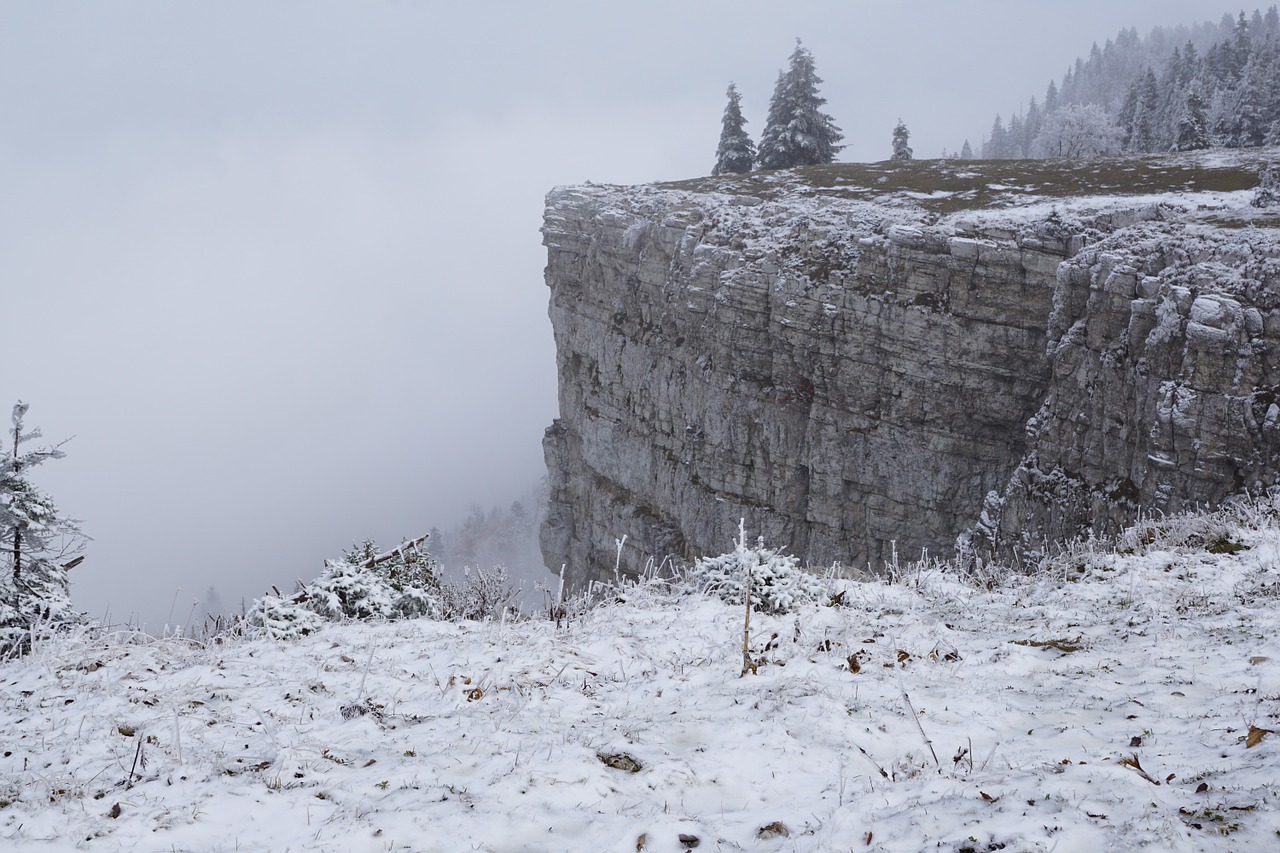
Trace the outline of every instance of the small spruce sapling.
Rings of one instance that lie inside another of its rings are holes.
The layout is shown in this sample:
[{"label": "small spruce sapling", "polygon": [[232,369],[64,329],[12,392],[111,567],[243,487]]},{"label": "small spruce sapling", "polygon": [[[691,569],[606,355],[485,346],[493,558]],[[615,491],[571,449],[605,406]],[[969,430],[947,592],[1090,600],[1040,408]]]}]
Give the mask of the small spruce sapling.
[{"label": "small spruce sapling", "polygon": [[75,521],[64,516],[52,499],[39,490],[30,479],[30,471],[47,460],[63,458],[62,443],[24,451],[23,445],[42,436],[39,429],[24,430],[24,418],[29,405],[19,401],[12,410],[11,445],[0,460],[0,541],[3,545],[7,569],[0,578],[0,649],[23,649],[36,625],[41,623],[53,626],[77,622],[82,618],[71,605],[67,572],[82,561],[84,557],[75,557],[87,540]]},{"label": "small spruce sapling", "polygon": [[747,547],[744,529],[740,523],[740,534],[733,551],[713,558],[698,558],[690,572],[690,579],[699,591],[707,592],[735,604],[749,598],[752,610],[775,615],[787,613],[799,606],[822,598],[825,590],[823,581],[801,569],[798,558],[765,546],[762,536],[754,547]]}]

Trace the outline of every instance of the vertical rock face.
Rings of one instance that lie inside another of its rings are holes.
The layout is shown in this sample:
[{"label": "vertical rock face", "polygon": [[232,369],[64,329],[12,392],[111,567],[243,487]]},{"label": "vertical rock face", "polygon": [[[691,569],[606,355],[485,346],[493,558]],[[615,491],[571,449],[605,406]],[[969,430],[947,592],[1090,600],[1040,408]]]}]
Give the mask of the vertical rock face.
[{"label": "vertical rock face", "polygon": [[1112,531],[1132,521],[1139,511],[1165,512],[1218,503],[1230,495],[1275,485],[1280,461],[1280,255],[1274,233],[1192,228],[1175,223],[1152,223],[1120,232],[1085,250],[1060,268],[1048,343],[1051,377],[1043,405],[1027,425],[1029,449],[1001,495],[988,501],[989,530],[980,531],[1003,551],[1016,549],[1034,555],[1049,543],[1095,530]]},{"label": "vertical rock face", "polygon": [[740,518],[756,533],[815,564],[879,568],[891,554],[950,553],[960,537],[970,548],[1027,554],[1048,538],[1128,521],[1141,506],[1168,510],[1276,481],[1280,254],[1268,233],[1210,228],[1150,199],[1061,213],[1050,206],[978,213],[911,200],[921,193],[874,194],[757,177],[693,187],[576,187],[551,193],[543,226],[559,375],[560,417],[545,435],[552,499],[541,539],[547,564],[578,583],[673,557],[684,559],[728,549]]}]

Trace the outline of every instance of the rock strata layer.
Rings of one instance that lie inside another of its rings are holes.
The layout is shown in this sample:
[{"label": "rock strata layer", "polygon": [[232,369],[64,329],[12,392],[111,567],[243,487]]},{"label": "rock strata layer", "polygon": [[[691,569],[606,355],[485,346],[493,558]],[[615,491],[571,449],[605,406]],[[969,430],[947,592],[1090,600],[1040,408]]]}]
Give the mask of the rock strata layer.
[{"label": "rock strata layer", "polygon": [[[1033,558],[1061,538],[1128,523],[1141,511],[1171,511],[1276,484],[1280,441],[1280,253],[1273,228],[1239,228],[1230,211],[1244,209],[1256,163],[1220,170],[1184,161],[1138,161],[1133,168],[1174,171],[1178,190],[1135,198],[1053,199],[1039,173],[1041,199],[964,205],[964,191],[928,190],[972,175],[913,164],[880,175],[904,185],[867,197],[879,179],[871,169],[780,173],[679,186],[562,188],[550,193],[543,227],[559,378],[560,414],[543,441],[550,475],[550,506],[542,534],[543,557],[573,583],[643,570],[647,563],[725,551],[743,518],[750,531],[814,564],[879,569],[895,556],[950,555],[957,544],[976,553]],[[1197,191],[1196,175],[1215,188]]]}]

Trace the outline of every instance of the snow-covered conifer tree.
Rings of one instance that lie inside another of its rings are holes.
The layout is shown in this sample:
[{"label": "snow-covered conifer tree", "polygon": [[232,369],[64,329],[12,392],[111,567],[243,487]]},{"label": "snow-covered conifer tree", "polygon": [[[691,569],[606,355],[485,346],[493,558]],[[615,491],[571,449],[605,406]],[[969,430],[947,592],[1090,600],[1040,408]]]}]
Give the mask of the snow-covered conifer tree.
[{"label": "snow-covered conifer tree", "polygon": [[1191,90],[1187,95],[1182,113],[1177,124],[1177,134],[1174,147],[1179,151],[1201,150],[1209,147],[1210,141],[1208,129],[1208,120],[1203,99],[1196,90]]},{"label": "snow-covered conifer tree", "polygon": [[80,561],[69,557],[82,548],[85,539],[76,522],[63,516],[54,502],[30,481],[29,471],[48,460],[63,458],[61,445],[24,450],[23,445],[42,436],[39,430],[24,431],[24,418],[29,406],[20,401],[13,407],[9,446],[0,461],[0,543],[7,569],[0,578],[0,649],[8,650],[20,645],[36,625],[42,622],[53,624],[75,621],[80,617],[71,607],[67,571]]},{"label": "snow-covered conifer tree", "polygon": [[899,119],[892,136],[892,151],[891,160],[898,161],[910,161],[913,156],[913,151],[909,144],[910,133],[904,122]]},{"label": "snow-covered conifer tree", "polygon": [[1268,208],[1280,206],[1280,180],[1272,168],[1266,168],[1259,173],[1259,184],[1255,191],[1255,195],[1251,202],[1252,206],[1259,208]]},{"label": "snow-covered conifer tree", "polygon": [[1001,117],[998,113],[993,122],[988,141],[983,145],[983,159],[1009,159],[1007,132]]},{"label": "snow-covered conifer tree", "polygon": [[1148,152],[1155,149],[1158,135],[1158,113],[1160,99],[1158,81],[1152,69],[1148,67],[1145,73],[1137,78],[1130,87],[1118,117],[1123,136],[1123,145],[1125,150],[1140,153]]},{"label": "snow-covered conifer tree", "polygon": [[833,161],[843,138],[832,117],[820,110],[826,102],[818,93],[818,85],[823,81],[817,76],[812,55],[797,39],[796,47],[790,58],[788,71],[779,73],[758,152],[758,163],[761,168],[774,169],[829,163]]},{"label": "snow-covered conifer tree", "polygon": [[1024,147],[1024,122],[1021,114],[1016,113],[1010,118],[1006,139],[1006,158],[1011,159],[1024,159],[1026,155]]},{"label": "snow-covered conifer tree", "polygon": [[1023,126],[1023,135],[1019,143],[1024,157],[1030,157],[1034,147],[1034,140],[1039,133],[1043,122],[1043,114],[1034,95],[1030,100],[1026,117]]},{"label": "snow-covered conifer tree", "polygon": [[733,173],[743,173],[751,170],[756,154],[754,145],[744,129],[746,121],[741,112],[740,95],[732,81],[726,91],[727,101],[722,120],[722,129],[716,153],[716,161],[711,175],[721,175]]}]

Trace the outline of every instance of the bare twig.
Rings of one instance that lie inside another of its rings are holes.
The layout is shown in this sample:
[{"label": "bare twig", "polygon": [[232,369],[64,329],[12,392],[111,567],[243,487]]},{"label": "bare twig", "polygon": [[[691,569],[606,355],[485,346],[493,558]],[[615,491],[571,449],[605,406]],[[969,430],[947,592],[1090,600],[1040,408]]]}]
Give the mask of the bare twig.
[{"label": "bare twig", "polygon": [[998,741],[993,744],[991,748],[979,769],[985,771],[989,763],[994,756],[995,753],[1001,742]]},{"label": "bare twig", "polygon": [[358,693],[357,702],[361,701],[364,697],[366,680],[370,669],[376,646],[371,641],[368,656],[359,687]]},{"label": "bare twig", "polygon": [[143,746],[143,740],[140,733],[137,738],[137,745],[133,762],[125,789],[131,789],[136,773],[135,773],[141,757]]},{"label": "bare twig", "polygon": [[1161,782],[1152,777],[1141,767],[1139,759],[1135,752],[1130,758],[1122,758],[1119,763],[1123,766],[1129,767],[1135,770],[1139,775],[1142,778],[1156,786],[1160,786]]},{"label": "bare twig", "polygon": [[743,667],[739,677],[745,676],[749,672],[755,672],[755,667],[751,659],[749,643],[749,632],[751,605],[750,586],[750,571],[748,568],[748,580],[746,588],[743,642]]},{"label": "bare twig", "polygon": [[[751,596],[752,576],[750,562],[745,562],[746,573],[745,588],[745,606],[743,644],[743,667],[739,677],[743,677],[749,672],[756,673],[756,665],[752,662],[750,654],[749,635],[751,604]],[[745,553],[745,519],[740,519],[740,534],[738,552],[740,560]]]},{"label": "bare twig", "polygon": [[928,748],[935,763],[935,767],[941,767],[931,741],[925,732],[919,718],[918,714],[914,708],[905,689],[902,692],[902,698],[906,707],[914,720],[924,742]]},{"label": "bare twig", "polygon": [[177,707],[174,707],[174,731],[177,762],[180,766],[183,763],[179,713]]},{"label": "bare twig", "polygon": [[859,751],[872,765],[883,779],[890,779],[889,775],[870,755],[865,749],[855,742],[854,745]]}]

